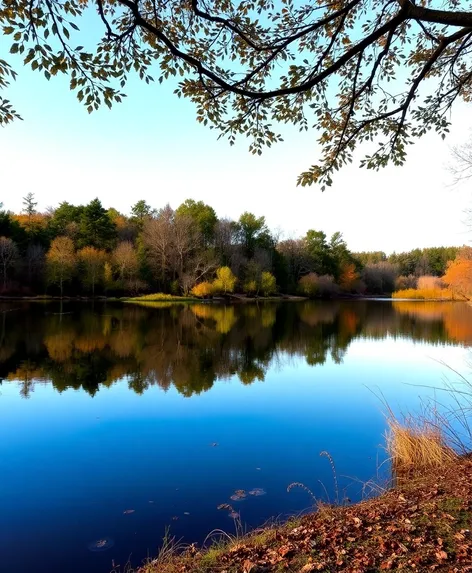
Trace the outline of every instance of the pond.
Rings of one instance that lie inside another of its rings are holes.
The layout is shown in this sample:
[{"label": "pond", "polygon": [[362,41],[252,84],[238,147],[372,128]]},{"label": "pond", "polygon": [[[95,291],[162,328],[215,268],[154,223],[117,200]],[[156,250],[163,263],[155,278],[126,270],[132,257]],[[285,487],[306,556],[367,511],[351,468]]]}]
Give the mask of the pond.
[{"label": "pond", "polygon": [[[319,500],[353,502],[369,494],[369,479],[385,484],[389,471],[384,449],[385,401],[397,412],[415,411],[425,397],[454,375],[447,365],[463,372],[472,340],[472,307],[465,304],[377,301],[338,301],[334,302],[286,302],[232,306],[201,304],[192,305],[104,303],[1,303],[0,308],[0,550],[3,571],[63,573],[108,573],[113,566],[138,565],[149,555],[154,555],[165,533],[187,542],[201,542],[216,527],[234,534],[236,514],[245,528],[257,527],[272,517],[282,518],[308,509],[313,501],[303,488],[286,489],[294,482],[304,483]],[[335,465],[338,488],[328,458],[320,452],[328,452]]]}]

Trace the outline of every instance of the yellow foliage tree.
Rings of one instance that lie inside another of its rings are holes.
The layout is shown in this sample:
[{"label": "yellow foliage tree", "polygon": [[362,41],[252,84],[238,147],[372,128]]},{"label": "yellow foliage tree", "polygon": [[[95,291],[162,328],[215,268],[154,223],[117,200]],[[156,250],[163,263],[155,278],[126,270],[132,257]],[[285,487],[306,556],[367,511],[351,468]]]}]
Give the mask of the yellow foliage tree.
[{"label": "yellow foliage tree", "polygon": [[229,267],[225,266],[219,268],[216,273],[217,277],[213,282],[213,287],[215,291],[224,294],[230,293],[234,291],[237,279]]}]

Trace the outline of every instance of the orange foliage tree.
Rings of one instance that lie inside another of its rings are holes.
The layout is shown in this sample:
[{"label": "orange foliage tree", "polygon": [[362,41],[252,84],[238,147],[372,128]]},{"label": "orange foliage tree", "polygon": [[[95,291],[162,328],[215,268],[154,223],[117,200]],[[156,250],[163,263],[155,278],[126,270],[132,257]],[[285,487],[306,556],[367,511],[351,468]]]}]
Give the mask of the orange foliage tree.
[{"label": "orange foliage tree", "polygon": [[468,247],[464,247],[460,249],[455,260],[449,263],[448,268],[443,278],[443,280],[454,292],[463,297],[469,299],[472,297],[472,248]]},{"label": "orange foliage tree", "polygon": [[360,278],[353,263],[343,264],[339,278],[339,285],[341,289],[347,292],[353,291],[356,287]]},{"label": "orange foliage tree", "polygon": [[12,216],[13,220],[17,221],[20,226],[32,237],[39,236],[45,233],[47,229],[49,220],[48,216],[44,214],[40,213],[34,213],[30,214],[19,214]]}]

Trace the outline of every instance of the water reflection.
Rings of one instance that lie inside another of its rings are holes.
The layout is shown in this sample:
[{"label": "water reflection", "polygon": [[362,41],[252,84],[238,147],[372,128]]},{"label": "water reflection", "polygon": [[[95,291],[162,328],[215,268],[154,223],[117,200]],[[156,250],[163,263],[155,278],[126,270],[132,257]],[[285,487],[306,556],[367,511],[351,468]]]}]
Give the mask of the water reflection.
[{"label": "water reflection", "polygon": [[303,357],[310,366],[323,365],[327,359],[340,364],[354,339],[404,338],[436,344],[466,345],[472,343],[472,307],[462,303],[364,301],[338,302],[312,302],[230,306],[201,304],[187,306],[110,304],[90,306],[69,304],[61,314],[54,304],[1,304],[0,365],[0,381],[21,381],[20,394],[27,398],[37,383],[51,383],[59,393],[69,388],[82,389],[92,396],[103,386],[110,386],[125,377],[130,388],[139,395],[154,384],[166,390],[172,385],[183,395],[188,397],[211,389],[215,382],[237,375],[242,384],[250,384],[263,380],[271,363],[288,361],[293,357]]}]

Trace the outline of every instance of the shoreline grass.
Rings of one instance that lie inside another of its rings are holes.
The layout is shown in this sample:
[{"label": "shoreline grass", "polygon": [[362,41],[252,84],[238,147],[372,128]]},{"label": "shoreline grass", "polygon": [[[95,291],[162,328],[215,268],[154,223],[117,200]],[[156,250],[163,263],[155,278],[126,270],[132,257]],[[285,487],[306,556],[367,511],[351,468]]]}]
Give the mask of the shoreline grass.
[{"label": "shoreline grass", "polygon": [[151,294],[143,295],[136,297],[128,297],[124,299],[127,302],[197,302],[201,299],[194,297],[190,297],[174,295],[162,293],[155,293]]},{"label": "shoreline grass", "polygon": [[388,452],[394,473],[397,477],[407,475],[412,472],[417,475],[433,469],[437,469],[455,461],[458,457],[452,448],[448,446],[440,428],[426,419],[409,417],[402,423],[391,417],[387,421],[388,429],[386,439],[386,448]]}]

